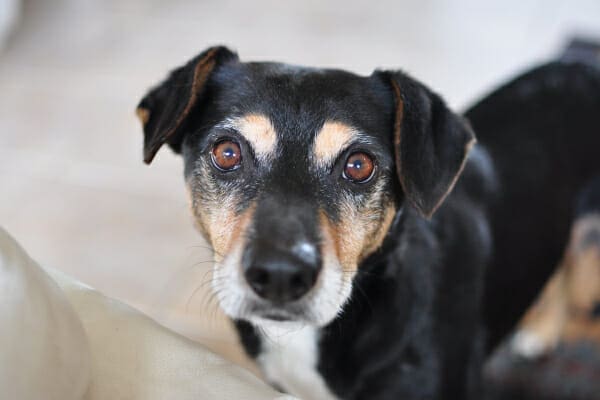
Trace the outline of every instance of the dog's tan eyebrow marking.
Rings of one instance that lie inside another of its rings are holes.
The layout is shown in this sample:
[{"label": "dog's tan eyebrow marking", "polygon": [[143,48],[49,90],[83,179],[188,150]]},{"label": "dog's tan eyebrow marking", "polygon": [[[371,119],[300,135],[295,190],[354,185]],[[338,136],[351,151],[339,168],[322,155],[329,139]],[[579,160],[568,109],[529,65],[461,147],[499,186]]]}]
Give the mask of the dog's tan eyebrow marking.
[{"label": "dog's tan eyebrow marking", "polygon": [[234,129],[241,134],[252,147],[258,159],[262,159],[270,157],[275,153],[277,142],[277,138],[275,130],[269,118],[261,114],[248,114],[242,116],[227,120],[223,123],[219,125],[224,128]]},{"label": "dog's tan eyebrow marking", "polygon": [[350,126],[340,122],[334,121],[326,121],[323,126],[317,134],[314,141],[313,148],[313,156],[317,167],[324,167],[330,165],[337,157],[353,140],[357,139],[360,135],[358,130]]}]

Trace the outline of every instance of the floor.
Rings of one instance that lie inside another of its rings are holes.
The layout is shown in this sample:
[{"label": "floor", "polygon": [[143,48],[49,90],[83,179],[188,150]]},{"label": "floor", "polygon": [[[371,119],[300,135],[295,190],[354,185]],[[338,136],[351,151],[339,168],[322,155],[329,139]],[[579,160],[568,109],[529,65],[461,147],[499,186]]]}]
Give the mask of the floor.
[{"label": "floor", "polygon": [[583,34],[600,37],[600,2],[596,0],[507,0],[500,2],[426,0],[419,2],[384,0],[377,2],[307,0],[303,2],[210,0],[99,0],[24,0],[18,25],[0,53],[0,223],[42,264],[59,268],[108,294],[124,300],[185,335],[203,342],[232,359],[242,359],[230,326],[220,314],[208,288],[211,253],[192,226],[187,207],[180,159],[165,148],[149,168],[141,162],[142,133],[133,111],[145,90],[164,76],[166,72],[213,43],[224,43],[238,50],[243,59],[263,60],[274,59],[287,62],[347,68],[365,74],[376,68],[402,68],[443,94],[452,106],[459,110],[511,75],[558,53],[570,35]]}]

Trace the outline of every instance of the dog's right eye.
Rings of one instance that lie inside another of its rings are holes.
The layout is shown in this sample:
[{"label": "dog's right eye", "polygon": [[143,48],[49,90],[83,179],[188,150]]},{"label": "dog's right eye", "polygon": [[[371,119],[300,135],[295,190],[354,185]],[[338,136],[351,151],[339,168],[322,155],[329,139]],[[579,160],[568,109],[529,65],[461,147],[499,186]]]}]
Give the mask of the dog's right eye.
[{"label": "dog's right eye", "polygon": [[231,171],[237,169],[241,164],[242,159],[240,146],[237,142],[230,140],[221,140],[213,145],[211,153],[211,159],[214,166],[221,171]]},{"label": "dog's right eye", "polygon": [[357,183],[364,183],[370,180],[374,173],[375,165],[373,158],[369,154],[362,152],[353,152],[346,160],[344,170],[342,176],[349,181]]}]

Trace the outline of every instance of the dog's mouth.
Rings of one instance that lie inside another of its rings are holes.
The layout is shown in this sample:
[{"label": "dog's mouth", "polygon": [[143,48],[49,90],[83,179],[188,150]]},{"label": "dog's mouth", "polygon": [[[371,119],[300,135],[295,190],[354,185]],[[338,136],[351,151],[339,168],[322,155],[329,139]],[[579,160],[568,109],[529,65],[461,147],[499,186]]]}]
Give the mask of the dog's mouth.
[{"label": "dog's mouth", "polygon": [[304,322],[305,318],[304,313],[296,311],[296,312],[288,310],[284,308],[278,308],[266,306],[255,306],[252,314],[254,315],[254,319],[261,320],[280,322]]},{"label": "dog's mouth", "polygon": [[261,317],[270,320],[279,322],[283,322],[292,321],[292,318],[284,314],[274,313],[270,312],[272,313],[266,313]]},{"label": "dog's mouth", "polygon": [[311,293],[297,300],[289,302],[272,302],[258,296],[250,290],[246,292],[243,300],[244,304],[245,312],[244,318],[253,322],[258,325],[265,323],[279,322],[286,323],[292,322],[306,324],[319,324],[319,317],[313,309],[319,305],[314,302],[313,296],[318,295],[318,289],[315,287],[315,293]]}]

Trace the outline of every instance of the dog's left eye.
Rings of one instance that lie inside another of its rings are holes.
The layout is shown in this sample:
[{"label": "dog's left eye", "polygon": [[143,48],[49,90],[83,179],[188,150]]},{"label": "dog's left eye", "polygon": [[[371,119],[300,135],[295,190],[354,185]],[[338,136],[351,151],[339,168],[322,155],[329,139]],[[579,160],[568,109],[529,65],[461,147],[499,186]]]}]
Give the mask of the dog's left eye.
[{"label": "dog's left eye", "polygon": [[231,171],[237,169],[241,164],[242,159],[240,146],[237,142],[230,140],[223,140],[216,143],[213,147],[211,153],[211,159],[214,166],[221,171]]},{"label": "dog's left eye", "polygon": [[343,177],[346,179],[356,183],[364,183],[370,180],[373,175],[375,168],[374,160],[370,155],[364,152],[355,152],[350,154],[346,160],[343,173]]}]

